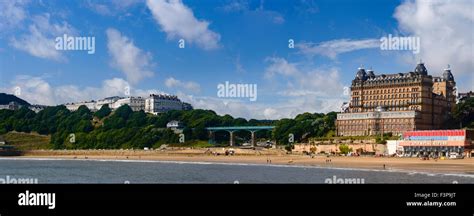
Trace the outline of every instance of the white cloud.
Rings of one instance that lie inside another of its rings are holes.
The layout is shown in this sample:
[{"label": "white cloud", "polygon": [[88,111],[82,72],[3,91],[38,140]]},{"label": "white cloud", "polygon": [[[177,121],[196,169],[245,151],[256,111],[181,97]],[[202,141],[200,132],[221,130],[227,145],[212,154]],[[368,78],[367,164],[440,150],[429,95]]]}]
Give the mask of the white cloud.
[{"label": "white cloud", "polygon": [[316,99],[309,100],[309,97],[297,97],[289,98],[285,101],[271,104],[265,103],[251,103],[235,100],[229,100],[212,97],[201,97],[191,96],[178,91],[178,97],[183,101],[191,103],[195,109],[209,109],[214,111],[220,115],[230,114],[234,117],[242,117],[248,119],[254,118],[257,119],[270,119],[293,118],[297,115],[305,112],[316,113],[314,112],[323,113],[338,110],[343,101],[337,98],[321,100]]},{"label": "white cloud", "polygon": [[287,59],[276,57],[269,57],[265,59],[265,62],[269,62],[270,64],[265,70],[265,76],[266,78],[270,78],[277,74],[288,76],[292,75],[296,75],[298,72],[298,70],[295,63],[288,63]]},{"label": "white cloud", "polygon": [[[414,1],[410,0],[404,2],[396,8],[394,15],[398,22],[400,30],[405,33],[420,37],[421,41],[421,47],[419,56],[427,65],[428,69],[432,68],[431,72],[438,75],[442,73],[442,69],[448,64],[452,64],[454,75],[459,74],[472,76],[472,72],[474,68],[474,27],[474,5],[472,0],[465,0],[447,1],[433,0],[429,1],[423,0]],[[416,61],[415,56],[412,61]]]},{"label": "white cloud", "polygon": [[283,58],[277,57],[271,57],[264,59],[268,64],[265,71],[266,81],[272,85],[273,89],[258,89],[259,98],[263,98],[264,92],[270,92],[270,97],[273,98],[272,102],[249,102],[245,100],[228,99],[224,98],[191,96],[178,91],[178,96],[184,101],[190,102],[195,108],[206,109],[210,109],[221,115],[229,114],[235,117],[253,118],[260,119],[271,119],[292,118],[299,114],[306,112],[313,112],[323,113],[340,110],[339,109],[343,102],[348,100],[344,94],[344,88],[341,82],[339,72],[337,68],[313,68],[309,70],[301,69],[304,64],[290,62]]},{"label": "white cloud", "polygon": [[228,12],[234,12],[245,11],[249,10],[249,4],[248,0],[231,0],[230,2],[221,7],[220,7],[223,11]]},{"label": "white cloud", "polygon": [[264,108],[263,114],[266,118],[267,119],[272,119],[270,118],[274,117],[278,115],[278,110],[277,110],[273,108],[266,108],[265,110]]},{"label": "white cloud", "polygon": [[[292,63],[283,58],[275,57],[270,57],[265,61],[270,64],[266,68],[265,78],[272,83],[276,93],[284,98],[284,102],[282,102],[272,105],[270,110],[264,111],[267,115],[266,117],[275,110],[279,117],[293,117],[300,113],[307,112],[328,112],[337,110],[343,102],[347,99],[344,93],[344,87],[341,82],[341,78],[337,68],[321,68],[305,67],[305,63]],[[280,82],[278,81],[280,76],[282,78]]]},{"label": "white cloud", "polygon": [[294,8],[298,11],[304,12],[310,14],[315,14],[320,12],[320,11],[319,7],[314,0],[300,0],[299,4]]},{"label": "white cloud", "polygon": [[18,88],[20,91],[18,96],[23,99],[32,104],[55,104],[54,97],[53,98],[54,93],[52,88],[49,83],[48,83],[39,77],[32,77],[28,76],[20,75],[13,80],[12,85],[9,89],[6,90],[7,93],[14,93]]},{"label": "white cloud", "polygon": [[126,75],[127,79],[130,83],[135,84],[147,77],[153,76],[153,72],[149,69],[152,65],[152,58],[151,53],[142,51],[141,49],[137,48],[131,40],[125,36],[121,35],[121,33],[115,29],[109,28],[106,32],[108,40],[107,45],[108,51],[112,58],[112,65],[116,68],[121,71]]},{"label": "white cloud", "polygon": [[358,50],[362,49],[379,48],[380,46],[380,39],[365,39],[361,40],[343,39],[338,39],[336,40],[325,41],[317,44],[313,43],[304,43],[296,44],[296,46],[299,50],[300,53],[310,56],[319,55],[325,56],[334,59],[340,54],[344,53]]},{"label": "white cloud", "polygon": [[115,0],[104,2],[99,2],[94,0],[88,0],[85,5],[93,11],[101,15],[110,16],[117,15],[115,14],[120,13],[126,10],[137,3],[144,2],[144,0]]},{"label": "white cloud", "polygon": [[26,52],[36,57],[54,60],[65,60],[65,58],[60,51],[56,50],[55,45],[55,38],[62,36],[65,34],[72,35],[76,34],[76,30],[70,25],[65,21],[60,24],[56,23],[54,24],[50,22],[50,16],[47,12],[46,14],[33,16],[32,23],[28,28],[29,32],[22,35],[18,38],[13,37],[10,42],[10,45],[18,49]]},{"label": "white cloud", "polygon": [[240,54],[238,54],[233,63],[234,63],[235,67],[237,73],[245,73],[247,72],[243,65],[242,65],[241,61]]},{"label": "white cloud", "polygon": [[95,2],[91,1],[87,1],[87,7],[94,11],[95,12],[101,15],[110,16],[114,14],[111,9],[108,5]]},{"label": "white cloud", "polygon": [[168,88],[175,88],[184,89],[195,93],[199,93],[201,89],[200,90],[200,86],[198,83],[190,81],[187,82],[178,80],[172,77],[168,77],[170,78],[166,79],[165,84]]},{"label": "white cloud", "polygon": [[22,0],[4,0],[0,1],[0,30],[8,29],[14,27],[15,27],[19,24],[24,20],[25,20],[28,14],[26,10],[25,11],[25,7],[29,2],[30,1]]},{"label": "white cloud", "polygon": [[269,64],[265,70],[265,78],[276,85],[279,83],[275,83],[277,76],[281,76],[285,82],[286,88],[278,93],[284,96],[296,97],[305,96],[309,96],[314,97],[314,96],[330,98],[343,96],[344,90],[343,92],[344,87],[341,83],[339,72],[337,68],[313,68],[309,70],[301,69],[300,64],[292,63],[288,62],[286,59],[277,57],[273,57],[265,59]]},{"label": "white cloud", "polygon": [[284,17],[280,14],[276,12],[266,12],[270,14],[268,15],[271,16],[272,21],[276,24],[283,24],[285,21]]},{"label": "white cloud", "polygon": [[279,12],[270,10],[264,9],[264,1],[261,1],[259,6],[255,9],[251,9],[250,6],[249,0],[231,0],[231,1],[224,5],[220,7],[221,10],[225,12],[240,12],[257,17],[261,17],[270,21],[276,24],[282,24],[285,22],[285,18]]},{"label": "white cloud", "polygon": [[154,17],[156,21],[161,27],[162,30],[167,33],[168,37],[172,39],[179,39],[183,38],[187,43],[194,43],[205,50],[215,49],[219,47],[220,35],[208,29],[209,22],[205,20],[199,20],[194,16],[193,11],[180,0],[147,0],[147,5]]},{"label": "white cloud", "polygon": [[[162,91],[154,89],[140,89],[132,88],[128,82],[120,78],[116,78],[104,80],[101,85],[97,87],[69,85],[52,86],[44,78],[21,75],[15,78],[8,89],[0,89],[2,91],[9,93],[15,92],[15,87],[20,87],[21,91],[20,97],[33,104],[54,105],[75,102],[95,100],[112,96],[127,96],[127,91],[130,90],[130,95],[146,97],[151,93],[167,93]],[[251,103],[244,101],[229,99],[230,100],[213,97],[195,96],[178,91],[176,94],[183,101],[191,103],[195,108],[202,109],[210,109],[216,111],[219,115],[229,114],[235,117],[253,118],[260,119],[278,119],[288,117],[294,117],[300,113],[309,112],[327,112],[337,110],[342,102],[338,98],[321,100],[312,95],[307,94],[296,97],[288,97],[283,101],[270,104],[266,103]]]}]

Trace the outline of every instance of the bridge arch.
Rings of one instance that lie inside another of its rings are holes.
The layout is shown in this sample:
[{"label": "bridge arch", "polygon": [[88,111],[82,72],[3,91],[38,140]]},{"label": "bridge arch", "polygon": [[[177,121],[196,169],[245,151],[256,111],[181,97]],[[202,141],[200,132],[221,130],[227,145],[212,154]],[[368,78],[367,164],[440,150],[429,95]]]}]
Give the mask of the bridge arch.
[{"label": "bridge arch", "polygon": [[209,131],[210,140],[209,138],[209,142],[210,144],[213,138],[213,134],[217,131],[225,131],[229,132],[230,136],[230,146],[234,146],[234,132],[244,130],[249,131],[251,134],[251,143],[254,148],[255,146],[255,134],[257,131],[264,130],[273,130],[275,126],[232,126],[228,127],[209,127],[205,128]]}]

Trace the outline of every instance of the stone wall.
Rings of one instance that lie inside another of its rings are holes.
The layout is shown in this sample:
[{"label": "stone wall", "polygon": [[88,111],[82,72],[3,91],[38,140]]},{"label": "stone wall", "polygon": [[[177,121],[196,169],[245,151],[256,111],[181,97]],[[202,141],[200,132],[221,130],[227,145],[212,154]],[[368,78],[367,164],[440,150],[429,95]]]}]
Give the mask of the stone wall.
[{"label": "stone wall", "polygon": [[322,153],[320,152],[329,153],[340,153],[339,146],[342,145],[347,145],[352,148],[353,152],[375,152],[375,154],[383,154],[387,153],[387,149],[386,144],[377,144],[374,142],[355,142],[353,143],[345,142],[328,144],[330,143],[317,143],[319,144],[314,143],[303,143],[295,144],[294,152],[298,153],[307,152],[311,152],[311,148],[316,148],[316,153]]}]

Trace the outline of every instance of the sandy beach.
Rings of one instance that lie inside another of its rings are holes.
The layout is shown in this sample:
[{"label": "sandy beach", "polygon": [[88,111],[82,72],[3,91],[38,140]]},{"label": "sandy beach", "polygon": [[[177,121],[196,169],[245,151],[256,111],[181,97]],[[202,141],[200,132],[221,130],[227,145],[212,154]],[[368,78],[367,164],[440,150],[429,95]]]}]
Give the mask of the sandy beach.
[{"label": "sandy beach", "polygon": [[260,151],[256,150],[236,149],[236,154],[226,156],[224,148],[214,148],[212,149],[185,149],[163,150],[152,150],[148,151],[140,150],[38,150],[25,152],[22,158],[46,158],[69,159],[83,159],[130,160],[145,160],[168,161],[203,162],[228,163],[263,164],[276,164],[341,168],[376,169],[384,169],[406,171],[441,173],[453,173],[474,174],[474,158],[469,158],[452,160],[448,159],[442,160],[422,160],[418,158],[371,157],[367,157],[319,156],[311,157],[307,155],[287,154],[283,151],[274,149]]}]

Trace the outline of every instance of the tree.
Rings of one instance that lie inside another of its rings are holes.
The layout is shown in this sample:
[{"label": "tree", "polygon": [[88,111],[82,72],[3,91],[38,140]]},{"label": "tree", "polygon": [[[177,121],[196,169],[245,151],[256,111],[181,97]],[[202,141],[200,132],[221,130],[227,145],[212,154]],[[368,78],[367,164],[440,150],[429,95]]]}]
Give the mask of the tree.
[{"label": "tree", "polygon": [[127,121],[127,127],[140,127],[145,126],[147,125],[147,121],[146,114],[143,112],[145,111],[137,111],[139,112],[134,112],[132,113]]},{"label": "tree", "polygon": [[347,154],[350,152],[352,152],[352,147],[351,149],[348,145],[342,144],[344,145],[340,145],[339,148],[339,149],[341,153],[342,154],[346,155]]},{"label": "tree", "polygon": [[99,110],[94,113],[94,116],[99,117],[97,118],[101,119],[109,115],[110,115],[111,111],[111,110],[108,105],[109,104],[106,104],[102,106]]},{"label": "tree", "polygon": [[474,128],[474,98],[469,98],[465,100],[464,101],[457,104],[453,113],[452,116],[454,119],[454,127],[457,128],[461,128],[465,127],[470,128]]},{"label": "tree", "polygon": [[123,105],[120,107],[114,112],[113,116],[121,118],[125,120],[127,120],[129,117],[133,112],[133,110],[127,105]]}]

